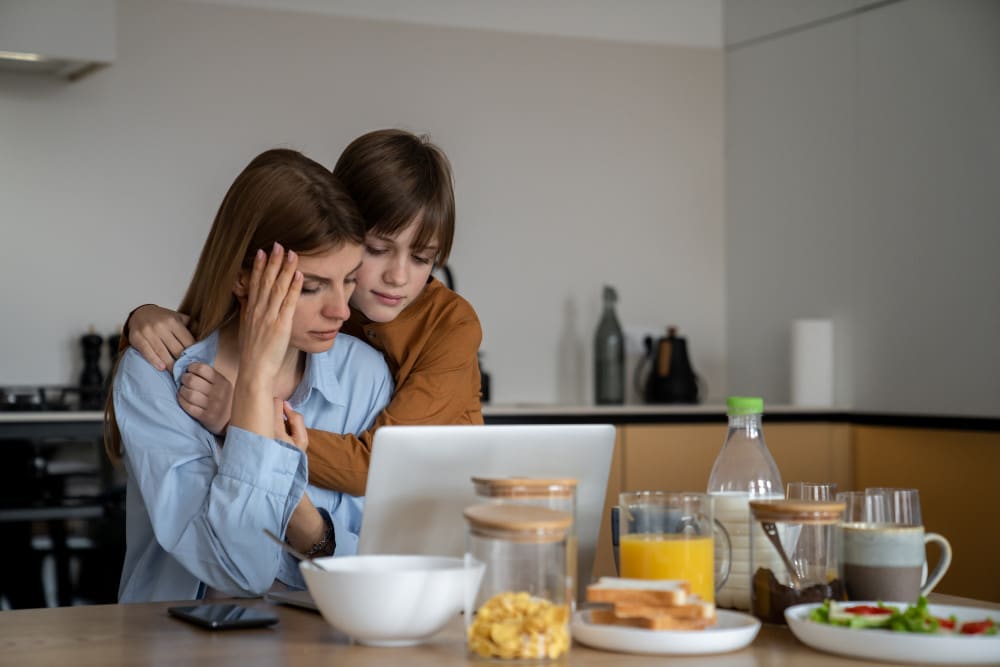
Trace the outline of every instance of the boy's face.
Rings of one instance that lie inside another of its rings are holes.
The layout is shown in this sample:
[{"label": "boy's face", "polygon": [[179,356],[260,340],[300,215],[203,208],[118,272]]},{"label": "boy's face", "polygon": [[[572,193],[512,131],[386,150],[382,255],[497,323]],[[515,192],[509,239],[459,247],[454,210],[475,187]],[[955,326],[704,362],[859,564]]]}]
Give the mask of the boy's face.
[{"label": "boy's face", "polygon": [[419,217],[394,237],[388,238],[369,233],[366,237],[363,263],[357,274],[357,287],[349,303],[373,322],[391,322],[404,309],[417,298],[425,286],[433,268],[438,249],[437,244],[419,248],[412,246],[419,227]]}]

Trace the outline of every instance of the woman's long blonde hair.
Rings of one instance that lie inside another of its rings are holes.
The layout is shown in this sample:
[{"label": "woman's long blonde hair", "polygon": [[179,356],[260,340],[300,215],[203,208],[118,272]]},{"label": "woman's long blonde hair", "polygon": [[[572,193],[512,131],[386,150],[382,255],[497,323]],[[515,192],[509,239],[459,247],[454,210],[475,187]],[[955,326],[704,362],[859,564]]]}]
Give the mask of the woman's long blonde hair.
[{"label": "woman's long blonde hair", "polygon": [[[364,225],[355,205],[329,170],[298,152],[286,149],[272,149],[255,157],[233,182],[221,204],[203,248],[187,291],[178,309],[191,317],[189,327],[195,339],[200,340],[238,316],[240,307],[233,290],[241,271],[251,269],[254,255],[259,248],[269,251],[275,242],[302,255],[326,251],[347,243],[362,244],[365,236]],[[114,368],[109,385],[104,417],[105,449],[113,462],[122,456],[121,438],[114,412],[113,388]]]}]

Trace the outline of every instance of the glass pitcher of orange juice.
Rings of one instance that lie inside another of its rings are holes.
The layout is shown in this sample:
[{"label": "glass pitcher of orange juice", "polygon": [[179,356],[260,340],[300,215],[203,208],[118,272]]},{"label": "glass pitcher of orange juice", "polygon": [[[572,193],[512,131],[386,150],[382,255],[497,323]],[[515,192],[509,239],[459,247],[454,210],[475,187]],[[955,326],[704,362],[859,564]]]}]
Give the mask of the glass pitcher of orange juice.
[{"label": "glass pitcher of orange juice", "polygon": [[[677,579],[689,582],[692,593],[697,593],[704,601],[714,602],[716,592],[728,579],[732,552],[728,533],[714,518],[713,498],[706,493],[686,492],[640,491],[621,493],[619,499],[619,516],[617,541],[619,545],[619,575],[626,578],[651,579]],[[717,534],[724,547],[719,551],[726,556],[715,563],[715,542]]]}]

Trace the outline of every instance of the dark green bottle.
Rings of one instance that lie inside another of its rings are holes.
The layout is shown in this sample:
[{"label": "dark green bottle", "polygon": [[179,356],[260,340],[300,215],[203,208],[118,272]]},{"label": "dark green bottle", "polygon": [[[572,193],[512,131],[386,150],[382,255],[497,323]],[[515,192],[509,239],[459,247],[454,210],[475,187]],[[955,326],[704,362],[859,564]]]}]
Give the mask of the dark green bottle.
[{"label": "dark green bottle", "polygon": [[613,287],[605,285],[603,289],[603,312],[597,328],[594,341],[595,387],[595,404],[624,404],[625,375],[624,366],[624,340],[623,333],[615,313],[615,304],[617,300],[617,293]]}]

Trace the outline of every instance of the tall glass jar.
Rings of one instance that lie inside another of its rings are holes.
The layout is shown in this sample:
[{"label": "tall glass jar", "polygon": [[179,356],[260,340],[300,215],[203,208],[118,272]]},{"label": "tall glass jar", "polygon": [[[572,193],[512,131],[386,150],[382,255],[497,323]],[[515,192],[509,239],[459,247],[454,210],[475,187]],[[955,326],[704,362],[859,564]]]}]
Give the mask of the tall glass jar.
[{"label": "tall glass jar", "polygon": [[568,513],[572,519],[566,538],[567,573],[577,584],[574,601],[585,593],[586,582],[581,582],[578,577],[578,542],[576,529],[577,517],[576,496],[578,480],[570,478],[540,478],[518,477],[494,478],[472,477],[476,496],[484,502],[499,504],[530,505],[539,506]]},{"label": "tall glass jar", "polygon": [[570,513],[532,505],[482,504],[467,508],[464,513],[467,524],[467,558],[484,563],[486,568],[476,597],[467,596],[465,613],[468,651],[473,658],[500,660],[558,660],[567,654],[571,643],[569,627],[573,581],[567,574],[566,535],[572,521]]},{"label": "tall glass jar", "polygon": [[[732,543],[732,557],[730,575],[722,589],[716,593],[717,606],[746,610],[750,609],[751,572],[750,567],[750,532],[758,531],[758,538],[766,539],[759,526],[751,525],[749,504],[750,500],[783,498],[783,484],[777,467],[765,443],[762,426],[763,399],[756,397],[731,397],[727,400],[728,428],[726,439],[712,469],[707,490],[714,497],[716,518],[726,528]],[[767,553],[760,553],[757,562],[761,562]],[[755,544],[763,545],[762,539],[758,539]]]},{"label": "tall glass jar", "polygon": [[839,577],[841,542],[841,519],[845,506],[843,502],[797,499],[793,500],[750,501],[754,521],[761,528],[751,532],[752,610],[754,615],[768,623],[785,624],[784,612],[786,608],[802,603],[845,599],[845,589]]}]

